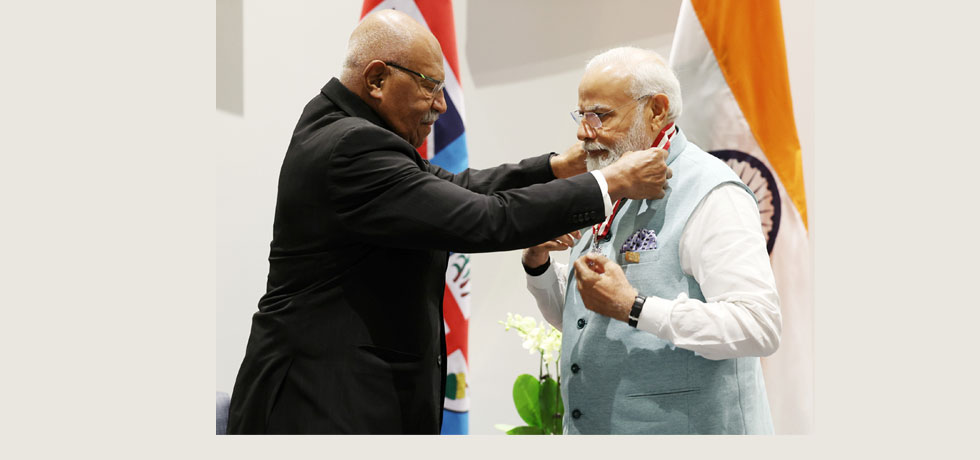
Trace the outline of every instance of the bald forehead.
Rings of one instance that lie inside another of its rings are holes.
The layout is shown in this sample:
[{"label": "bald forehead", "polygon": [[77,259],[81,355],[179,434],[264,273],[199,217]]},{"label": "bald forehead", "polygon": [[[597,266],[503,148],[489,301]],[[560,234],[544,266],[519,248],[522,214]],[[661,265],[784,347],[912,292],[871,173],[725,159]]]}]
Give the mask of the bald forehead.
[{"label": "bald forehead", "polygon": [[438,41],[431,33],[426,30],[426,34],[417,36],[410,44],[411,51],[421,57],[426,58],[437,59],[441,62],[442,58],[441,47]]},{"label": "bald forehead", "polygon": [[419,40],[411,44],[408,51],[399,64],[411,67],[412,69],[439,80],[444,80],[443,60],[441,48],[436,40]]},{"label": "bald forehead", "polygon": [[402,65],[420,67],[417,70],[438,79],[443,77],[441,48],[437,39],[427,28],[406,14],[395,10],[380,10],[365,17],[351,34],[351,45],[359,48],[352,53],[364,57],[361,61],[373,59],[392,60]]},{"label": "bald forehead", "polygon": [[385,29],[402,31],[413,36],[425,35],[430,32],[423,26],[408,15],[399,11],[387,9],[378,11],[368,15],[358,24],[353,33],[365,33],[381,29]]}]

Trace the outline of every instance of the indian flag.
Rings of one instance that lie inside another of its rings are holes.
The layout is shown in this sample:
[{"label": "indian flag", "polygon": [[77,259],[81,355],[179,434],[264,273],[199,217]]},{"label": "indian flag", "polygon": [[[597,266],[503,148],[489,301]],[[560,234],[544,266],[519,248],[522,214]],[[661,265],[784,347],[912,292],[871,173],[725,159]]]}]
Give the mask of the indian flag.
[{"label": "indian flag", "polygon": [[670,56],[670,64],[681,84],[684,107],[678,123],[692,142],[728,163],[755,193],[760,209],[762,224],[780,297],[783,322],[780,348],[772,355],[762,359],[767,391],[777,434],[808,434],[812,431],[813,397],[813,294],[801,152],[792,108],[779,0],[736,1],[718,0],[683,0]]}]

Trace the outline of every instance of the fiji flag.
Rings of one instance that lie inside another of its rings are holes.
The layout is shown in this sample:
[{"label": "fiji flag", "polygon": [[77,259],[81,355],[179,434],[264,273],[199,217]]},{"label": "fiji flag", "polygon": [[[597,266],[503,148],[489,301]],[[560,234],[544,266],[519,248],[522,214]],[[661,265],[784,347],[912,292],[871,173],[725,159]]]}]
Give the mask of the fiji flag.
[{"label": "fiji flag", "polygon": [[[361,17],[380,9],[396,9],[409,15],[429,29],[440,43],[444,57],[445,81],[445,99],[449,109],[436,122],[428,138],[418,150],[421,155],[432,163],[456,174],[468,168],[468,160],[463,119],[463,103],[451,0],[364,0]],[[442,434],[467,434],[469,402],[466,377],[468,372],[467,353],[468,319],[470,315],[469,295],[469,256],[452,253],[446,275],[446,284],[443,308],[445,324],[448,359],[448,368]]]}]

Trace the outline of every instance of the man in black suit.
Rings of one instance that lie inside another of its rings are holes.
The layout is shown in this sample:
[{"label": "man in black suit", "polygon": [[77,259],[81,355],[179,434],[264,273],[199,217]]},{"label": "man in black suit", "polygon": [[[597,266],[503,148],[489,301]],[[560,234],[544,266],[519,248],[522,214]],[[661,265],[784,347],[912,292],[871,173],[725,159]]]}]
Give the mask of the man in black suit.
[{"label": "man in black suit", "polygon": [[669,175],[662,151],[631,152],[603,170],[585,175],[584,152],[574,148],[562,155],[544,155],[511,165],[452,174],[422,159],[417,151],[446,104],[442,91],[443,60],[438,42],[428,30],[404,14],[389,9],[367,16],[352,33],[341,79],[332,79],[307,105],[298,122],[281,169],[266,294],[261,298],[232,396],[228,433],[324,433],[435,434],[440,432],[446,368],[442,305],[448,251],[483,252],[524,248],[603,220],[618,198],[661,198]]}]

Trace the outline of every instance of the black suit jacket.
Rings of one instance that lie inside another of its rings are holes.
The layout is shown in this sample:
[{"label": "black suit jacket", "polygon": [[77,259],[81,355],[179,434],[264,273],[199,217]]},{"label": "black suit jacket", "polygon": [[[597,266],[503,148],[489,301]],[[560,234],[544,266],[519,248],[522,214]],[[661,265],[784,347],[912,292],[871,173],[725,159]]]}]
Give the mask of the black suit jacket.
[{"label": "black suit jacket", "polygon": [[589,174],[556,181],[546,155],[485,170],[469,170],[454,175],[424,160],[410,144],[395,134],[367,104],[333,78],[306,106],[294,133],[281,167],[266,295],[261,298],[232,395],[228,433],[440,433],[446,366],[442,305],[448,251],[472,253],[524,248],[603,219],[601,189]]}]

